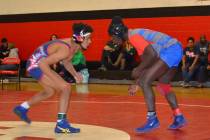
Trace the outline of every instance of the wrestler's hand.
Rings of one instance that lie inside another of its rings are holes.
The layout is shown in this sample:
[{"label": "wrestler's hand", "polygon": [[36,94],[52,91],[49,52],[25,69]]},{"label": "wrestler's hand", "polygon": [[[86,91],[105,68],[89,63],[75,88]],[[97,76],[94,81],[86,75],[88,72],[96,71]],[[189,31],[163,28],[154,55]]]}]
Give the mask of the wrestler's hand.
[{"label": "wrestler's hand", "polygon": [[128,92],[130,96],[132,96],[136,95],[136,91],[137,92],[139,88],[138,85],[130,85],[128,89]]},{"label": "wrestler's hand", "polygon": [[74,77],[76,81],[76,83],[81,83],[83,79],[82,74],[79,72],[78,71]]}]

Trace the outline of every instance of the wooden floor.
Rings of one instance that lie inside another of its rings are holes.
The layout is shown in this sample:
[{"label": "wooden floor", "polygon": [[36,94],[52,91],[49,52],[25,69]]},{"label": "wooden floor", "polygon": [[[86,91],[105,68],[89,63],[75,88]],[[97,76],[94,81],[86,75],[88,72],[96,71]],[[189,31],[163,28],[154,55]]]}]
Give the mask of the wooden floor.
[{"label": "wooden floor", "polygon": [[184,128],[178,131],[171,131],[167,130],[168,125],[172,122],[172,114],[165,99],[160,95],[156,93],[157,112],[161,125],[158,129],[150,133],[139,135],[135,135],[133,129],[145,123],[146,111],[144,100],[141,91],[138,92],[137,96],[127,96],[127,89],[128,85],[107,85],[99,84],[81,85],[73,86],[73,91],[71,95],[71,101],[68,116],[69,120],[76,126],[81,128],[81,133],[75,135],[54,136],[53,129],[55,124],[59,97],[59,94],[56,94],[51,98],[31,108],[29,115],[33,122],[31,126],[29,126],[21,122],[12,112],[13,107],[26,100],[41,90],[41,87],[35,83],[27,83],[22,83],[22,91],[15,91],[15,88],[11,85],[5,88],[5,90],[0,90],[0,140],[50,140],[55,139],[88,140],[129,140],[127,139],[136,140],[210,140],[210,89],[206,88],[189,88],[185,89],[177,87],[173,89],[176,93],[182,110],[188,121],[188,125]]}]

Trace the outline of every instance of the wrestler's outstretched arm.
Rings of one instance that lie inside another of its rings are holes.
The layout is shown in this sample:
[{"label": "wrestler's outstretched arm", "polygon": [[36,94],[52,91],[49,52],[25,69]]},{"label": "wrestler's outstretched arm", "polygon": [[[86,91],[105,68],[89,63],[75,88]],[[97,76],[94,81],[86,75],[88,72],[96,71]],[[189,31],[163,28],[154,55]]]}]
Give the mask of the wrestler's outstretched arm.
[{"label": "wrestler's outstretched arm", "polygon": [[157,54],[154,49],[153,49],[151,45],[148,45],[145,49],[141,57],[141,62],[137,67],[133,69],[131,77],[132,76],[136,81],[139,77],[140,79],[141,74],[146,68],[150,66],[156,61],[158,56],[157,55]]},{"label": "wrestler's outstretched arm", "polygon": [[144,70],[145,70],[149,67],[156,61],[158,56],[157,55],[157,54],[154,49],[153,49],[151,45],[148,45],[145,49],[141,57],[141,62],[137,67],[133,69],[131,77],[135,80],[135,83],[129,86],[128,91],[129,94],[131,95],[135,95],[137,91],[139,88],[138,84],[137,84],[138,82],[144,74]]}]

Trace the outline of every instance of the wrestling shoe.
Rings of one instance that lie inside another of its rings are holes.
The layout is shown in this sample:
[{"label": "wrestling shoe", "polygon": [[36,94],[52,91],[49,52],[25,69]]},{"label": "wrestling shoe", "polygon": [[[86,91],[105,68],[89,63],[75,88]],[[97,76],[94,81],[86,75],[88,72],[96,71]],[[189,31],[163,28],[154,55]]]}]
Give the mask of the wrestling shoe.
[{"label": "wrestling shoe", "polygon": [[25,109],[25,108],[21,106],[16,106],[18,107],[15,107],[13,111],[20,119],[29,124],[31,123],[31,121],[27,116],[28,109]]},{"label": "wrestling shoe", "polygon": [[70,126],[69,122],[65,119],[62,119],[59,123],[58,121],[55,128],[55,133],[79,133],[80,131],[80,129],[79,128],[75,128],[71,126]]},{"label": "wrestling shoe", "polygon": [[186,125],[186,120],[183,115],[176,115],[175,117],[174,115],[174,120],[172,124],[170,125],[168,129],[171,130],[175,130],[180,128]]},{"label": "wrestling shoe", "polygon": [[156,115],[152,115],[154,116],[149,116],[147,119],[147,120],[146,124],[140,127],[135,129],[135,132],[138,133],[146,133],[151,131],[156,128],[158,128],[160,124],[158,119]]}]

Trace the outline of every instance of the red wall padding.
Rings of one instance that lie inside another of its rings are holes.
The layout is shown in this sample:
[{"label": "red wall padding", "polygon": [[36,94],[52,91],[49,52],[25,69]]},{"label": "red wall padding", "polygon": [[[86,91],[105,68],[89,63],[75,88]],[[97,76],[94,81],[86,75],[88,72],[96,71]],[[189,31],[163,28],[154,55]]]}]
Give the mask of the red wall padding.
[{"label": "red wall padding", "polygon": [[[80,20],[62,21],[36,22],[14,23],[0,23],[0,38],[5,37],[11,42],[15,43],[16,47],[19,48],[21,60],[26,60],[32,53],[36,47],[49,40],[50,35],[54,33],[58,35],[58,36],[62,38],[69,37],[72,32],[71,27],[73,22],[84,22],[91,25],[94,29],[93,37],[91,46],[89,48],[85,53],[86,57],[88,61],[99,61],[101,57],[103,47],[108,39],[109,39],[107,31],[108,26],[111,20],[109,19],[98,19],[94,20]],[[124,20],[126,24],[129,28],[147,28],[163,32],[168,34],[177,38],[182,42],[184,47],[186,44],[186,39],[190,36],[194,36],[198,41],[200,34],[206,34],[207,38],[210,36],[210,16],[193,16],[191,17],[173,17],[151,18],[128,18]]]}]

